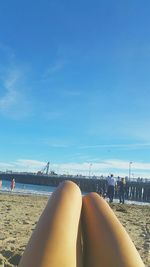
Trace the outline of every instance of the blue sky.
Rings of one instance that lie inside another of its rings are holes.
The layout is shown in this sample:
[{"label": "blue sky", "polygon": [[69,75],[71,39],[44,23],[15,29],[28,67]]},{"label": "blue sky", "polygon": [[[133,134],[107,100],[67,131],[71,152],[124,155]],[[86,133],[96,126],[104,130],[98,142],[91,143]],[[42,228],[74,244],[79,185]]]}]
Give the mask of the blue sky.
[{"label": "blue sky", "polygon": [[129,161],[133,161],[131,173],[133,177],[141,176],[150,177],[150,106],[149,102],[150,96],[150,19],[149,14],[150,2],[137,0],[117,1],[96,1],[49,0],[25,1],[13,0],[15,1],[2,1],[0,11],[0,122],[1,126],[0,135],[0,170],[9,169],[23,171],[40,170],[50,160],[52,170],[61,173],[79,173],[88,174],[91,167],[91,174],[108,174],[112,172],[116,175],[128,175]]}]

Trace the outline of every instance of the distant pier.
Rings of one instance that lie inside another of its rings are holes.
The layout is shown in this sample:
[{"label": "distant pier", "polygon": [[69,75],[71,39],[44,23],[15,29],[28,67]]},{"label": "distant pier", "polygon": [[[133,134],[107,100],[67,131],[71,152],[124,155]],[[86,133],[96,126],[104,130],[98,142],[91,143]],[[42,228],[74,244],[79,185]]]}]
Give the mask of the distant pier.
[{"label": "distant pier", "polygon": [[[104,195],[107,191],[107,183],[106,179],[91,179],[83,177],[74,176],[56,175],[39,175],[35,174],[13,173],[2,173],[1,171],[0,176],[0,180],[10,180],[13,178],[15,178],[16,183],[30,184],[41,185],[51,186],[56,187],[61,182],[65,180],[70,180],[76,183],[80,188],[83,192],[96,192],[101,195]],[[138,201],[145,202],[149,202],[150,204],[150,181],[143,182],[143,181],[129,181],[126,183],[125,198],[128,200]],[[117,199],[118,195],[117,189],[115,192],[115,196]]]}]

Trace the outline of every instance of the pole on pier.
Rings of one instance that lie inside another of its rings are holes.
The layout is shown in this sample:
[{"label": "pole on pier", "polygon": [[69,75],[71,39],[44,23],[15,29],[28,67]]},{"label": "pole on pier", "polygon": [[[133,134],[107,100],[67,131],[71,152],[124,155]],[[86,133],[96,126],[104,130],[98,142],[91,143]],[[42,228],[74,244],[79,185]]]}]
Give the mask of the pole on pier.
[{"label": "pole on pier", "polygon": [[130,161],[129,164],[129,179],[130,181],[131,171],[131,166],[133,162]]}]

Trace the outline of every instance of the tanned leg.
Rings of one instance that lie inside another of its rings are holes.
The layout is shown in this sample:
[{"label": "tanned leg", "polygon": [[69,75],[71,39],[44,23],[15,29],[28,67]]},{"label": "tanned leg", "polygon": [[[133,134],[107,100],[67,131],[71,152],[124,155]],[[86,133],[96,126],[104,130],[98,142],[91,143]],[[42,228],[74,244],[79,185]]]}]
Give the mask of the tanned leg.
[{"label": "tanned leg", "polygon": [[82,261],[81,240],[79,231],[80,217],[82,202],[82,198],[80,190],[78,186],[72,182],[66,181],[60,185],[50,198],[46,207],[41,216],[25,250],[18,267],[82,267]]},{"label": "tanned leg", "polygon": [[132,241],[124,228],[115,215],[112,210],[104,199],[95,193],[91,193],[86,196],[83,199],[82,219],[83,231],[84,257],[84,267],[145,267]]}]

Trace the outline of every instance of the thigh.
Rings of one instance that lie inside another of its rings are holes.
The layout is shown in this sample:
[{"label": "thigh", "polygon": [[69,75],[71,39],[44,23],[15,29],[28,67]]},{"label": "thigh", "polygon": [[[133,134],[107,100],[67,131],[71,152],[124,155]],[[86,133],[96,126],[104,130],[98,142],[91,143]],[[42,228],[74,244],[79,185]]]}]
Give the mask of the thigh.
[{"label": "thigh", "polygon": [[20,262],[19,267],[61,267],[81,267],[82,261],[81,252],[82,254],[81,248],[79,230],[80,215],[82,203],[82,199],[80,190],[77,185],[71,182],[63,182],[58,188],[52,195],[37,224],[35,231],[30,239],[26,249]]},{"label": "thigh", "polygon": [[82,219],[84,250],[84,266],[87,267],[145,267],[133,243],[124,228],[119,221],[109,206],[104,199],[103,199],[95,193],[91,193],[84,197],[83,200]]}]

